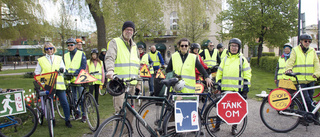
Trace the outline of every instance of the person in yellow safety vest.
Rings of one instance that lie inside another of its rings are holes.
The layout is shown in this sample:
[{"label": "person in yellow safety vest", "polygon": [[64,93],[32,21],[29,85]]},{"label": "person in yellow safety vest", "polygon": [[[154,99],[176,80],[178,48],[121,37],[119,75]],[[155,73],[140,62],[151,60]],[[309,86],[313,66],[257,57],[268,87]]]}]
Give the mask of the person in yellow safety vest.
[{"label": "person in yellow safety vest", "polygon": [[[300,43],[300,45],[296,47],[294,47],[288,60],[286,65],[286,69],[285,73],[301,73],[300,75],[296,75],[302,88],[310,87],[314,86],[315,82],[320,75],[320,69],[319,60],[316,53],[314,48],[310,47],[310,45],[312,42],[312,38],[310,35],[306,34],[302,34],[299,39]],[[313,99],[314,89],[309,89],[311,90],[306,90],[302,91],[307,104],[308,111],[312,111],[315,107],[311,104],[313,103]],[[319,113],[317,112],[315,116],[317,120],[319,117]],[[320,125],[320,123],[318,122],[314,122],[314,124],[319,125]],[[292,81],[296,81],[296,79],[291,79]]]},{"label": "person in yellow safety vest", "polygon": [[[140,55],[139,58],[140,56],[140,67],[141,67],[145,64],[147,65],[150,72],[151,76],[149,79],[149,95],[152,96],[154,95],[154,80],[153,76],[154,72],[153,67],[153,62],[149,54],[146,54],[144,51],[144,46],[142,45],[138,45],[138,47]],[[136,94],[137,95],[140,91],[136,91],[135,95]]]},{"label": "person in yellow safety vest", "polygon": [[221,43],[220,42],[217,46],[217,48],[219,52],[220,59],[222,59],[223,60],[227,54],[228,50],[224,48],[223,49],[223,44]]},{"label": "person in yellow safety vest", "polygon": [[79,38],[77,39],[76,40],[77,44],[76,45],[78,50],[79,50],[83,51],[82,42],[83,41]]},{"label": "person in yellow safety vest", "polygon": [[[38,57],[38,62],[34,72],[36,75],[40,74],[47,73],[55,71],[59,71],[60,67],[61,69],[62,67],[65,72],[65,66],[61,56],[55,55],[53,54],[57,51],[55,47],[52,43],[46,42],[43,47],[43,52],[45,55],[39,58]],[[57,97],[58,95],[59,100],[64,112],[65,118],[65,125],[70,128],[72,127],[72,126],[69,119],[70,117],[70,110],[65,91],[66,89],[64,82],[64,78],[62,73],[60,73],[57,78],[56,84],[55,87],[56,92],[55,93]],[[53,98],[53,95],[50,96]]]},{"label": "person in yellow safety vest", "polygon": [[[156,48],[154,45],[150,47],[150,52],[147,53],[150,55],[150,56],[154,64],[153,63],[153,68],[155,72],[159,71],[157,70],[160,69],[160,65],[161,63],[161,68],[164,68],[164,61],[160,52],[156,50]],[[153,77],[155,77],[154,75],[156,74],[154,74]]]},{"label": "person in yellow safety vest", "polygon": [[214,66],[219,65],[221,61],[220,58],[219,53],[218,55],[218,50],[214,49],[214,47],[213,42],[209,42],[208,45],[208,49],[204,49],[203,52],[202,51],[199,55],[203,58],[204,62],[208,67],[208,68],[212,68]]},{"label": "person in yellow safety vest", "polygon": [[[86,68],[86,58],[85,54],[81,51],[76,49],[76,40],[72,38],[69,38],[66,42],[69,52],[64,55],[64,60],[66,67],[67,72],[70,73],[79,74],[81,69],[85,70]],[[76,79],[76,77],[75,77],[69,81],[72,83],[73,83],[73,85],[71,85],[71,90],[73,95],[73,99],[74,103],[76,103],[78,99],[77,94],[78,93],[79,98],[81,94],[81,91],[82,93],[84,88],[79,84],[75,84],[74,83]],[[85,122],[86,120],[86,115],[84,109],[83,103],[81,103],[82,118],[82,122]],[[80,111],[77,111],[76,114],[75,118],[78,119],[80,118]],[[83,97],[80,99],[83,100]]]},{"label": "person in yellow safety vest", "polygon": [[[250,84],[252,73],[251,75],[251,70],[250,65],[246,59],[242,54],[240,51],[241,45],[241,41],[237,38],[232,38],[229,42],[228,51],[227,56],[224,58],[219,66],[216,77],[216,81],[219,85],[218,90],[222,92],[227,91],[232,91],[240,93],[241,94],[243,98],[247,99],[247,94],[249,91]],[[217,120],[217,123],[215,128],[214,128],[213,132],[218,132],[220,129],[220,120]],[[232,135],[236,135],[238,131],[237,130],[237,125],[232,125]]]},{"label": "person in yellow safety vest", "polygon": [[94,74],[91,75],[97,79],[97,81],[90,83],[89,87],[89,91],[93,96],[93,90],[95,90],[94,96],[97,103],[99,106],[98,96],[99,98],[99,87],[104,84],[105,76],[103,65],[102,61],[98,58],[98,49],[95,48],[91,50],[91,59],[88,59],[87,62],[86,71],[89,72],[89,73],[98,71],[98,73]]},{"label": "person in yellow safety vest", "polygon": [[[113,80],[114,73],[115,74],[117,74],[117,77],[122,78],[138,78],[140,63],[138,49],[132,38],[135,31],[135,26],[133,22],[131,21],[126,21],[123,25],[122,30],[122,34],[120,37],[112,39],[109,43],[108,48],[109,46],[106,56],[105,63],[107,71],[107,75],[108,79]],[[117,114],[119,112],[123,104],[125,94],[121,94],[123,95],[115,96],[113,98],[113,103],[115,111]],[[132,96],[135,92],[135,87],[139,90],[141,89],[139,83],[136,82],[138,81],[132,81],[131,83],[130,81],[129,91]],[[133,114],[129,113],[128,112],[127,116],[128,119],[131,123],[133,119]],[[134,102],[133,105],[135,104]]]},{"label": "person in yellow safety vest", "polygon": [[189,54],[189,50],[190,42],[187,38],[181,38],[177,44],[178,45],[180,50],[174,53],[171,58],[169,62],[168,66],[166,70],[167,73],[174,71],[177,75],[181,76],[181,78],[185,81],[186,85],[185,86],[181,91],[183,93],[195,93],[195,87],[196,81],[195,72],[195,68],[197,68],[200,73],[204,76],[207,86],[210,87],[212,86],[212,82],[208,75],[206,71],[203,67],[195,54]]},{"label": "person in yellow safety vest", "polygon": [[285,44],[283,50],[283,55],[280,56],[278,60],[278,63],[276,68],[275,73],[274,81],[277,87],[278,87],[279,81],[281,79],[294,79],[293,77],[289,78],[291,77],[287,76],[284,74],[287,60],[290,58],[290,54],[292,49],[292,45],[288,44]]}]

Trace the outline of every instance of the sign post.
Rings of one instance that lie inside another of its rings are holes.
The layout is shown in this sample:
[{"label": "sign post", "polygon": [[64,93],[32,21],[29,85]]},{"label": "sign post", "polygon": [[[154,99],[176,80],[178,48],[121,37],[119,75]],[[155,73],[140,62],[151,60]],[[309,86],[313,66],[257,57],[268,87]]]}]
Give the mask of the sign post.
[{"label": "sign post", "polygon": [[218,116],[222,119],[229,125],[239,124],[246,116],[248,112],[248,104],[246,100],[237,92],[231,92],[227,93],[221,98],[217,104],[217,108]]}]

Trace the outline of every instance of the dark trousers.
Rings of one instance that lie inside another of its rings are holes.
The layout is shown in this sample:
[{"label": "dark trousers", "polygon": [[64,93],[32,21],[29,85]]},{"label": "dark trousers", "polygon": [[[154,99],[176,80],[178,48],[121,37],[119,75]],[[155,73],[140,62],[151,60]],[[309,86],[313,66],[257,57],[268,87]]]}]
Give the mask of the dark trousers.
[{"label": "dark trousers", "polygon": [[[306,90],[302,91],[306,102],[307,104],[308,110],[311,111],[315,108],[312,106],[313,99],[314,89],[310,89],[312,90]],[[300,84],[301,86],[301,88],[311,87],[314,86],[315,82],[311,82],[307,84]]]},{"label": "dark trousers", "polygon": [[97,103],[98,105],[99,103],[98,104],[99,90],[99,86],[101,85],[97,84],[93,84],[95,85],[90,85],[89,87],[89,91],[93,96],[93,90],[95,90],[95,92],[94,96]]}]

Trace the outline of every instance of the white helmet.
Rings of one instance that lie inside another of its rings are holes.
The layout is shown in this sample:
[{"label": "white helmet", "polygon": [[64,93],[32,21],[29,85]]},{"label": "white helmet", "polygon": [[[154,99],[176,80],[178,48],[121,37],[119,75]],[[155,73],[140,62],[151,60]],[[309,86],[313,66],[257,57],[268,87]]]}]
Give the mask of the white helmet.
[{"label": "white helmet", "polygon": [[184,88],[185,84],[185,81],[183,80],[181,80],[175,84],[174,89],[176,91],[180,91]]}]

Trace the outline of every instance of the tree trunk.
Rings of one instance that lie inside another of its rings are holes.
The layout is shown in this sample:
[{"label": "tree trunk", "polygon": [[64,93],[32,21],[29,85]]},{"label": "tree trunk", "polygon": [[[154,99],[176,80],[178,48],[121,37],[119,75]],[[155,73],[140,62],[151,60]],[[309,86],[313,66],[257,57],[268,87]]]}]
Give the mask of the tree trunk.
[{"label": "tree trunk", "polygon": [[263,42],[263,36],[261,36],[260,38],[259,36],[259,41],[258,54],[258,58],[257,65],[259,65],[260,59],[262,55],[262,51],[263,47],[262,48]]},{"label": "tree trunk", "polygon": [[99,0],[92,1],[90,0],[86,0],[88,4],[90,12],[92,15],[96,23],[97,31],[98,50],[100,51],[102,48],[106,48],[107,44],[106,40],[106,36],[105,23],[103,15],[99,6]]}]

